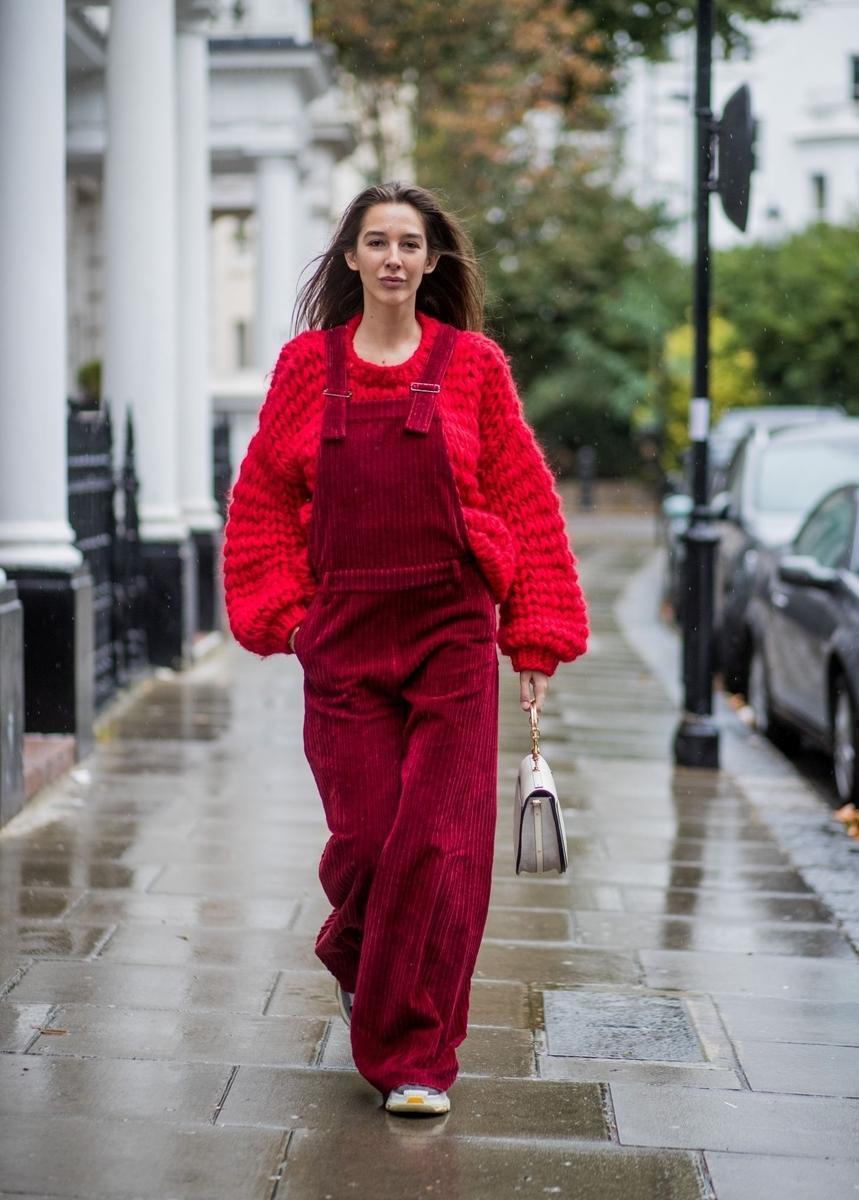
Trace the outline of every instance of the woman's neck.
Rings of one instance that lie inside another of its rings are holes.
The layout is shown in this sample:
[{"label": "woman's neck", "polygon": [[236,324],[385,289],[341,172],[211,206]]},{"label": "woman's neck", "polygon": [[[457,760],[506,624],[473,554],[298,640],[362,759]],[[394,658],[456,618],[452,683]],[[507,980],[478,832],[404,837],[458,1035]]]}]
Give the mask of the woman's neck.
[{"label": "woman's neck", "polygon": [[362,317],[355,329],[353,339],[355,351],[362,359],[382,365],[394,365],[406,361],[415,353],[422,339],[422,329],[416,317],[414,305],[392,308],[371,305],[365,305]]}]

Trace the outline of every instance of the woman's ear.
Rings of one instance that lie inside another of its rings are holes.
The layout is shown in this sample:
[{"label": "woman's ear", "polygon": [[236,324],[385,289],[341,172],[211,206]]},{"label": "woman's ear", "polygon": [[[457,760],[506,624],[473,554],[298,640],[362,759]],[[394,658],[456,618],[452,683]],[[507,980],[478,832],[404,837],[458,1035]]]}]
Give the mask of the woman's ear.
[{"label": "woman's ear", "polygon": [[428,256],[427,262],[424,269],[424,273],[430,273],[434,270],[438,263],[440,256],[437,254],[433,256]]},{"label": "woman's ear", "polygon": [[344,257],[348,267],[354,271],[358,271],[359,269],[355,255],[354,250],[348,250],[344,252]]}]

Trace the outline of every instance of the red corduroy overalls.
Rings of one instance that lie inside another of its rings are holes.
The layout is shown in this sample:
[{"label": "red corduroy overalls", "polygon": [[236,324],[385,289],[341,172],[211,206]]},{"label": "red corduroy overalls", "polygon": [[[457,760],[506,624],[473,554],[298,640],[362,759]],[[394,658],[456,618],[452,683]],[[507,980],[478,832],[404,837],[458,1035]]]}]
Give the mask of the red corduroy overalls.
[{"label": "red corduroy overalls", "polygon": [[315,953],[345,989],[354,993],[350,1037],[355,1066],[383,1094],[403,1082],[448,1088],[460,1067],[454,1050],[466,1037],[471,979],[488,912],[496,822],[499,670],[495,601],[470,547],[435,401],[458,333],[445,323],[437,334],[422,377],[405,396],[349,404],[344,325],[328,331],[328,377],[308,546],[309,562],[319,584],[293,646],[304,670],[304,745],[331,832],[320,861],[319,878],[333,909],[318,934]]}]

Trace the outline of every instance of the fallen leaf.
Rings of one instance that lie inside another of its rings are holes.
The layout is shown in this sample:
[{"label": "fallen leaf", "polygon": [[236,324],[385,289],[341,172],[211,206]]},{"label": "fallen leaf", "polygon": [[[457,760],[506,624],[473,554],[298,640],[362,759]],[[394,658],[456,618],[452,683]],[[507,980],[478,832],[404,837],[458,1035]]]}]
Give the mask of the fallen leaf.
[{"label": "fallen leaf", "polygon": [[39,1034],[50,1035],[65,1035],[69,1032],[67,1029],[56,1027],[44,1027],[36,1025],[32,1025],[31,1027],[38,1030]]}]

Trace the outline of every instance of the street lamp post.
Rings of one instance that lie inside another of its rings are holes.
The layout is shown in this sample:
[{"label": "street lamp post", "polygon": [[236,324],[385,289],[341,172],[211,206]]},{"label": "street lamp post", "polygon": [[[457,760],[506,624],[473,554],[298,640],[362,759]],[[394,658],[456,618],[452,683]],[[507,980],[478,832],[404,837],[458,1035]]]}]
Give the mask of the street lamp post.
[{"label": "street lamp post", "polygon": [[[686,546],[684,587],[683,652],[684,712],[674,738],[674,758],[678,766],[717,768],[719,764],[719,732],[713,717],[713,645],[715,566],[718,537],[708,505],[708,445],[710,422],[709,355],[710,269],[709,221],[711,192],[719,193],[726,217],[741,231],[745,231],[748,217],[751,177],[755,164],[756,123],[752,115],[748,85],[741,85],[726,102],[720,120],[715,120],[711,108],[711,83],[714,0],[699,0],[696,58],[696,250],[694,274],[694,311],[695,341],[693,391],[690,407],[690,438],[692,450],[692,518],[684,538]],[[713,172],[714,152],[718,149],[718,170]]]},{"label": "street lamp post", "polygon": [[713,621],[715,560],[718,537],[708,505],[708,443],[710,422],[709,365],[710,252],[709,239],[710,193],[715,189],[712,175],[713,147],[717,129],[711,109],[711,81],[713,21],[713,0],[699,0],[696,58],[696,250],[694,272],[694,324],[695,330],[693,395],[690,405],[690,436],[692,451],[692,487],[693,509],[690,524],[684,536],[686,546],[683,633],[684,711],[674,739],[675,763],[680,766],[717,768],[719,764],[719,731],[713,717]]}]

